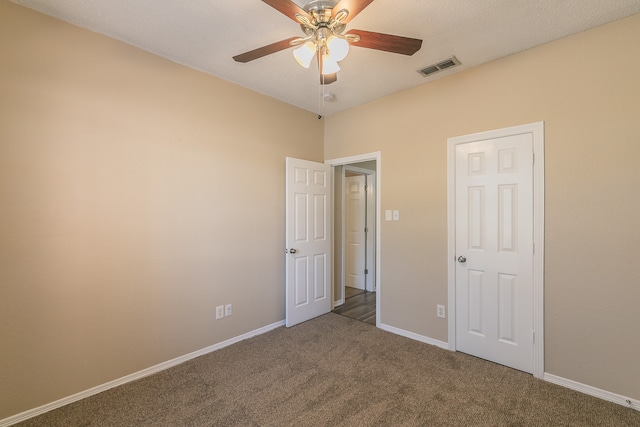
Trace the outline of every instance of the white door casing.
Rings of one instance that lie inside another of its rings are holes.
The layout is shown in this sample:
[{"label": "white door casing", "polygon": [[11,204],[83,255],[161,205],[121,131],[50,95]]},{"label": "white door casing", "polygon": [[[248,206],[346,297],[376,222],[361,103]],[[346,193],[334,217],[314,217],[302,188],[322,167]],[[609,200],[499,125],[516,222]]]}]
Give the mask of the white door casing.
[{"label": "white door casing", "polygon": [[366,204],[365,189],[366,179],[365,175],[345,177],[345,229],[346,233],[345,246],[345,285],[364,290],[366,281],[365,272],[365,260],[366,252],[365,248],[366,240],[365,232]]},{"label": "white door casing", "polygon": [[375,222],[374,233],[372,244],[375,245],[375,250],[370,252],[375,261],[371,263],[375,269],[375,273],[371,274],[373,285],[372,290],[376,290],[376,326],[381,327],[381,315],[383,311],[381,276],[381,249],[381,230],[380,217],[378,213],[381,209],[382,198],[381,195],[382,171],[382,159],[381,152],[374,152],[346,157],[327,160],[326,163],[332,166],[345,166],[366,161],[376,161],[376,168],[374,178],[372,192],[375,193],[375,197],[370,199],[375,207],[375,215],[370,216],[370,220]]},{"label": "white door casing", "polygon": [[543,284],[542,280],[543,224],[543,123],[527,125],[450,139],[449,144],[449,347],[528,372],[538,377],[543,376]]},{"label": "white door casing", "polygon": [[332,228],[331,223],[332,215],[331,166],[324,164],[286,157],[286,312],[285,326],[289,327],[329,312],[332,307]]}]

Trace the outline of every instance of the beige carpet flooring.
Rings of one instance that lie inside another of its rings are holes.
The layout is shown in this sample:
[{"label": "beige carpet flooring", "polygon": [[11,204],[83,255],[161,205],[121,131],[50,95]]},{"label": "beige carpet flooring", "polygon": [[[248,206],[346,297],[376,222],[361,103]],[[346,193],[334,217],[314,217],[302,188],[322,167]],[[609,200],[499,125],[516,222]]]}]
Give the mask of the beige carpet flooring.
[{"label": "beige carpet flooring", "polygon": [[162,372],[107,391],[24,422],[22,426],[380,426],[640,426],[640,412],[535,379],[530,375],[460,353],[452,352],[385,332],[365,323],[331,313],[292,328],[280,328],[190,361]]}]

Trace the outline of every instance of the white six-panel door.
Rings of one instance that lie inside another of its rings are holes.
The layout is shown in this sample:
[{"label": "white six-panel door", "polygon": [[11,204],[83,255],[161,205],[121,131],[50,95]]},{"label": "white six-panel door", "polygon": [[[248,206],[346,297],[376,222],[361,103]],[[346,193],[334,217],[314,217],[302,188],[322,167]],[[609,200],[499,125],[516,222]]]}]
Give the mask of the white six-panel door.
[{"label": "white six-panel door", "polygon": [[489,360],[527,372],[533,373],[533,134],[522,134],[455,145],[455,300],[456,349]]},{"label": "white six-panel door", "polygon": [[332,308],[331,281],[332,274],[331,267],[331,235],[332,201],[330,165],[291,158],[286,158],[286,326],[289,327],[329,312]]},{"label": "white six-panel door", "polygon": [[365,270],[365,261],[366,253],[365,249],[366,239],[365,232],[366,204],[365,187],[366,179],[365,175],[358,175],[345,178],[345,229],[346,233],[345,250],[345,285],[364,290],[366,281]]}]

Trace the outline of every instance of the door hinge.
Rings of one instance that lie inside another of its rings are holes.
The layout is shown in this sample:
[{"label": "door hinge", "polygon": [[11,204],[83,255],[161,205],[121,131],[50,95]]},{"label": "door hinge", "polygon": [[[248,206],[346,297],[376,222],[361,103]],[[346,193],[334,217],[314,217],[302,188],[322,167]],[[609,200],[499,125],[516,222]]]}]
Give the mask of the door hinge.
[{"label": "door hinge", "polygon": [[368,233],[368,227],[365,227],[364,230],[365,233]]},{"label": "door hinge", "polygon": [[365,275],[369,274],[369,273],[368,269],[365,269],[364,272]]},{"label": "door hinge", "polygon": [[535,331],[532,331],[532,341],[535,345]]}]

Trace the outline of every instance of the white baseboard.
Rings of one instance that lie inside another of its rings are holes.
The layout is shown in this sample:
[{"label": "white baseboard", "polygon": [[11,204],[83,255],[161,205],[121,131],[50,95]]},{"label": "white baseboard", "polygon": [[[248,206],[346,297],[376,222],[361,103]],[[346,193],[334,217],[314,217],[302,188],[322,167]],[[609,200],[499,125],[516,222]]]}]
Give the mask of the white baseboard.
[{"label": "white baseboard", "polygon": [[[640,411],[640,400],[632,399],[628,397],[580,383],[572,380],[567,379],[548,373],[544,373],[543,380],[589,395],[608,401]],[[448,343],[427,337],[384,324],[380,324],[379,328],[386,331],[412,339],[436,346],[450,351]]]},{"label": "white baseboard", "polygon": [[157,373],[190,360],[223,348],[238,342],[270,331],[277,328],[285,325],[285,320],[280,321],[213,345],[159,364],[95,387],[89,389],[30,410],[20,413],[4,419],[0,420],[0,427],[7,427],[37,416],[52,410],[83,399],[129,382]]},{"label": "white baseboard", "polygon": [[[1,420],[0,427],[7,427],[37,416],[52,410],[83,399],[129,382],[157,373],[195,358],[212,352],[249,338],[268,332],[284,325],[285,321],[283,320],[266,326],[188,354],[170,360],[84,391]],[[608,401],[640,411],[640,400],[633,399],[551,374],[545,372],[543,380],[583,393]],[[411,339],[449,350],[448,343],[434,339],[384,324],[379,324],[380,329]]]},{"label": "white baseboard", "polygon": [[378,327],[383,330],[411,339],[432,345],[448,350],[449,350],[448,343],[424,336],[411,332],[381,323]]},{"label": "white baseboard", "polygon": [[638,400],[629,398],[621,395],[597,388],[571,380],[560,377],[549,373],[544,373],[543,380],[592,396],[640,411],[640,401]]}]

